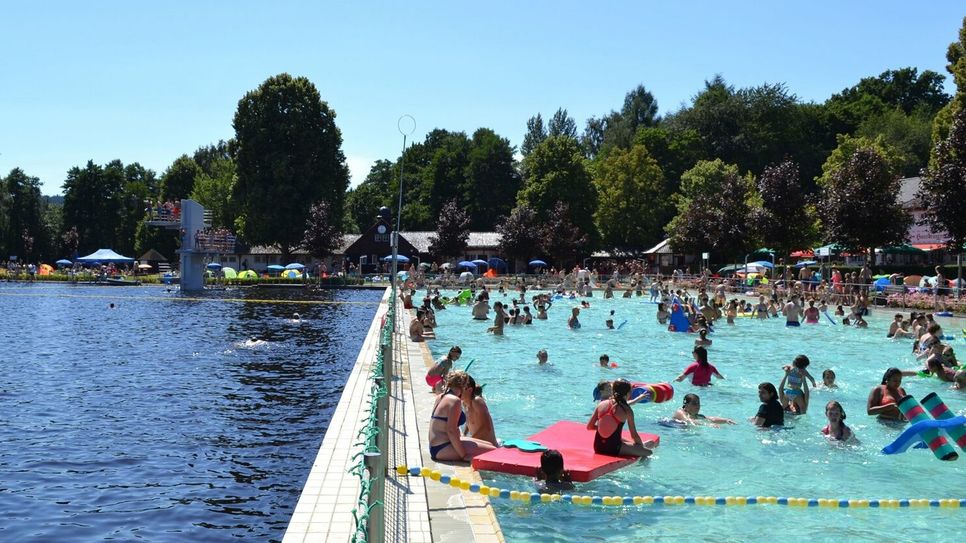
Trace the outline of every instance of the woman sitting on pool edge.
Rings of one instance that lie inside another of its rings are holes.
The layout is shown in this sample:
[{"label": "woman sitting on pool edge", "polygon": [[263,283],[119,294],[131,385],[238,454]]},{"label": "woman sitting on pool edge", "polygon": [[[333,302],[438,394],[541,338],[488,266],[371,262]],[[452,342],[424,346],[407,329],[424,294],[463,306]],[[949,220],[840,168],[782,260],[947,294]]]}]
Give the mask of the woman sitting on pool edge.
[{"label": "woman sitting on pool edge", "polygon": [[[614,382],[612,397],[599,403],[587,425],[587,429],[596,431],[593,445],[595,453],[610,456],[631,456],[646,457],[652,454],[653,441],[644,443],[637,432],[634,420],[633,410],[626,400],[631,391],[631,384],[622,378]],[[625,421],[627,424],[633,443],[623,442],[621,435]]]},{"label": "woman sitting on pool edge", "polygon": [[688,425],[698,425],[709,424],[714,427],[718,427],[719,424],[736,424],[733,420],[721,417],[707,416],[700,414],[700,399],[698,395],[690,393],[684,396],[682,407],[676,410],[672,419]]},{"label": "woman sitting on pool edge", "polygon": [[465,415],[462,411],[461,395],[469,382],[469,377],[464,371],[450,371],[447,377],[447,384],[448,390],[437,400],[432,412],[428,433],[429,452],[433,461],[467,461],[483,453],[494,449],[493,444],[472,438],[460,437],[460,425],[465,422]]}]

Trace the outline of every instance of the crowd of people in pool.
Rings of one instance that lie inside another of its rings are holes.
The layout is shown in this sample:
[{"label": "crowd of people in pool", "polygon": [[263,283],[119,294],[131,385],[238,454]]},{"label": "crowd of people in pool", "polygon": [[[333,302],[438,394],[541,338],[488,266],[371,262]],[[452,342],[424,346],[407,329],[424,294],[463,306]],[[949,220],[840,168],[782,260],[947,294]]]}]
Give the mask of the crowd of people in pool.
[{"label": "crowd of people in pool", "polygon": [[[712,378],[726,379],[708,360],[708,349],[714,344],[708,335],[721,320],[732,326],[738,316],[760,319],[784,317],[787,326],[819,323],[823,314],[834,323],[826,303],[812,293],[792,290],[787,299],[773,294],[771,301],[760,295],[757,304],[725,298],[724,288],[700,289],[696,296],[658,284],[652,286],[652,300],[658,304],[656,323],[666,326],[673,311],[683,311],[690,331],[697,334],[693,351],[694,360],[675,380],[679,382],[690,377],[693,386],[711,386]],[[467,372],[452,369],[463,352],[456,345],[428,371],[426,381],[438,396],[430,420],[429,441],[431,459],[442,461],[467,461],[500,445],[481,388]],[[948,337],[931,314],[912,312],[907,317],[897,313],[886,334],[887,338],[910,339],[916,358],[924,360],[924,368],[903,370],[895,367],[886,370],[879,384],[870,391],[866,407],[867,414],[897,425],[906,421],[897,404],[906,394],[902,386],[903,376],[934,376],[951,383],[954,389],[966,390],[966,367],[960,367],[952,346],[942,341]],[[637,431],[632,407],[641,397],[631,399],[632,384],[620,379],[600,382],[596,391],[600,399],[586,427],[595,432],[594,447],[595,454],[648,457],[656,444],[642,439]],[[835,371],[826,368],[821,374],[821,386],[809,371],[810,359],[802,353],[785,366],[778,386],[764,381],[758,387],[759,410],[749,421],[761,428],[783,427],[787,416],[803,415],[809,410],[810,391],[818,387],[833,390],[837,388]],[[493,325],[486,332],[501,335],[507,327],[532,325],[534,319],[545,320],[555,300],[577,300],[578,296],[593,296],[593,290],[536,294],[527,300],[525,286],[512,293],[501,285],[498,291],[510,301],[493,303]],[[433,337],[434,312],[446,309],[446,302],[471,306],[472,319],[489,320],[491,292],[485,287],[453,301],[441,297],[438,291],[428,291],[410,328],[410,338],[416,342]],[[691,392],[684,396],[682,406],[666,421],[670,424],[718,426],[736,424],[732,419],[701,414],[701,397]],[[829,440],[853,442],[857,439],[845,422],[847,413],[839,402],[831,399],[823,408],[827,423],[821,431]],[[542,454],[540,476],[543,487],[551,489],[569,485],[560,452],[551,450]],[[867,298],[858,291],[847,314],[841,305],[834,309],[842,324],[866,328]],[[580,311],[591,304],[586,298],[570,310],[567,326],[575,331],[581,328]],[[543,348],[536,354],[538,365],[548,364],[549,353]],[[402,293],[404,305],[411,307],[415,289]],[[600,367],[617,367],[605,353],[600,356]],[[609,312],[604,326],[614,328],[614,311]],[[626,441],[621,436],[625,424],[632,440]],[[614,294],[605,288],[605,298]]]}]

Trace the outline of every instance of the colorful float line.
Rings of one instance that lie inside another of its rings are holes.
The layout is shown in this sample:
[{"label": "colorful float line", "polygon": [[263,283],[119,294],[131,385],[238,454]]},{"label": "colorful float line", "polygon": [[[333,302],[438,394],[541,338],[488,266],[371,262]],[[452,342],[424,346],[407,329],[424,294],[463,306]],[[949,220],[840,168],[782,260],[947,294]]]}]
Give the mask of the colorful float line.
[{"label": "colorful float line", "polygon": [[592,506],[686,505],[719,506],[778,505],[791,507],[854,508],[949,508],[966,509],[966,499],[849,499],[753,496],[602,496],[539,493],[498,488],[464,480],[424,467],[399,466],[394,469],[399,476],[418,476],[470,492],[494,498],[508,499],[524,503],[565,503]]}]

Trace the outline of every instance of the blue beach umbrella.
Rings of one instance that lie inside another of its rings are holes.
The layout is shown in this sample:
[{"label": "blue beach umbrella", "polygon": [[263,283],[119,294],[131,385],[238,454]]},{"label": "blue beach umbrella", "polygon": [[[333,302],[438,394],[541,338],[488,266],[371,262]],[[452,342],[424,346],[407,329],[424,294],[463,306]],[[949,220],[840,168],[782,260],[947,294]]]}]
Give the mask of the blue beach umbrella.
[{"label": "blue beach umbrella", "polygon": [[221,263],[213,262],[208,264],[207,264],[206,268],[209,270],[220,270],[222,267]]},{"label": "blue beach umbrella", "polygon": [[748,264],[751,266],[753,265],[770,269],[774,268],[774,266],[771,262],[767,261],[756,261]]},{"label": "blue beach umbrella", "polygon": [[460,261],[457,265],[458,268],[465,268],[474,270],[477,269],[477,265],[473,262],[471,261],[467,261],[463,260],[465,261]]},{"label": "blue beach umbrella", "polygon": [[477,259],[472,261],[472,263],[477,265],[478,266],[487,266],[488,268],[488,262],[481,259]]},{"label": "blue beach umbrella", "polygon": [[507,270],[507,265],[505,261],[497,257],[491,257],[487,262],[488,267],[499,270]]},{"label": "blue beach umbrella", "polygon": [[[401,263],[407,263],[411,262],[409,258],[403,255],[397,255],[397,256],[396,260]],[[381,260],[384,262],[391,262],[393,259],[392,255],[384,256]]]},{"label": "blue beach umbrella", "polygon": [[538,267],[547,267],[548,265],[545,261],[537,259],[529,262],[529,266]]},{"label": "blue beach umbrella", "polygon": [[58,266],[70,266],[73,264],[70,260],[64,259],[62,259],[55,262]]},{"label": "blue beach umbrella", "polygon": [[806,261],[802,261],[797,263],[794,267],[799,268],[816,265],[819,262],[812,260],[808,260]]},{"label": "blue beach umbrella", "polygon": [[280,272],[285,270],[285,266],[277,265],[273,264],[273,265],[266,266],[268,271],[276,272]]},{"label": "blue beach umbrella", "polygon": [[285,269],[292,270],[301,270],[305,268],[304,264],[298,263],[291,263],[287,265],[286,264]]}]

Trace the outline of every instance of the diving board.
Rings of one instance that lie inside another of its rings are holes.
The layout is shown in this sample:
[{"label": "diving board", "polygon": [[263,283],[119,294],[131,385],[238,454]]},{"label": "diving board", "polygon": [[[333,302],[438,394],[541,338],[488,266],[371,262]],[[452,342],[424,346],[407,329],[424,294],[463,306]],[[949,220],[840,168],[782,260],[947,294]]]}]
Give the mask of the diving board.
[{"label": "diving board", "polygon": [[[547,448],[558,450],[563,456],[565,469],[570,472],[573,482],[587,482],[635,462],[639,458],[625,456],[619,457],[595,454],[593,450],[595,430],[588,430],[585,423],[569,421],[561,421],[527,438],[540,443]],[[525,452],[515,448],[499,448],[475,457],[472,461],[472,467],[477,470],[493,471],[518,475],[535,476],[540,465],[540,452]],[[644,442],[651,440],[659,443],[660,437],[654,434],[638,433]],[[630,441],[630,434],[626,430],[622,433],[625,440]]]}]

